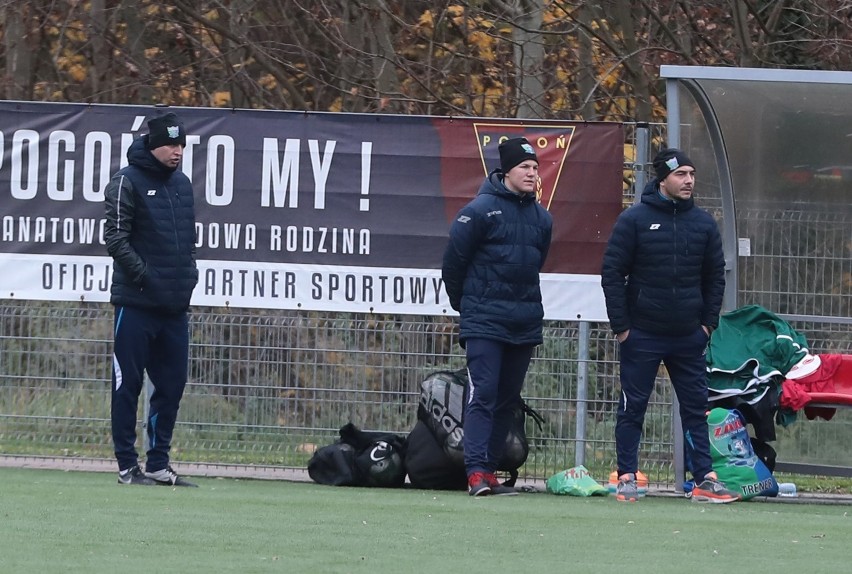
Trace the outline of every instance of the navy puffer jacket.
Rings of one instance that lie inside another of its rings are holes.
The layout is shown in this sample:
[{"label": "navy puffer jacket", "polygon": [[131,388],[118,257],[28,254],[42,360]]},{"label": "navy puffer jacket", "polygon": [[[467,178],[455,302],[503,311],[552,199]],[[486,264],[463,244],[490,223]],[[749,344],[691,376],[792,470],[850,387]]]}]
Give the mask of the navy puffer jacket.
[{"label": "navy puffer jacket", "polygon": [[717,224],[711,215],[695,205],[693,199],[673,201],[660,194],[657,180],[652,180],[643,191],[640,202],[621,213],[615,224],[604,255],[602,269],[602,284],[612,331],[618,334],[632,327],[662,335],[689,335],[702,325],[715,328],[718,324],[725,286],[723,248]]},{"label": "navy puffer jacket", "polygon": [[198,276],[195,259],[195,223],[193,191],[190,180],[182,172],[169,168],[153,156],[146,146],[146,135],[132,143],[127,152],[129,165],[115,173],[105,189],[105,240],[108,252],[114,258],[110,301],[115,305],[138,307],[168,313],[179,313],[187,310]]},{"label": "navy puffer jacket", "polygon": [[534,194],[516,194],[504,187],[500,170],[494,170],[483,183],[476,197],[459,212],[450,229],[450,240],[443,258],[442,276],[451,306],[460,313],[460,339],[481,338],[521,345],[542,343],[543,310],[539,274],[547,256],[552,235],[552,217],[535,199]]}]

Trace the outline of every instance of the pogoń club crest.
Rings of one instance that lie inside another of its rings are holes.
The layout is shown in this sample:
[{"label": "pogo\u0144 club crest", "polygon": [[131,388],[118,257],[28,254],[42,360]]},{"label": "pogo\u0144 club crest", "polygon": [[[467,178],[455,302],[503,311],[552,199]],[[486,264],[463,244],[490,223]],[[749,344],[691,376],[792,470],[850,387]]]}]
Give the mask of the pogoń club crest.
[{"label": "pogo\u0144 club crest", "polygon": [[566,159],[576,126],[524,125],[501,123],[475,122],[474,127],[484,174],[488,174],[491,166],[499,165],[498,147],[501,141],[514,137],[525,137],[531,144],[539,160],[539,180],[537,192],[537,199],[545,209],[549,210],[558,190],[558,183],[563,174]]}]

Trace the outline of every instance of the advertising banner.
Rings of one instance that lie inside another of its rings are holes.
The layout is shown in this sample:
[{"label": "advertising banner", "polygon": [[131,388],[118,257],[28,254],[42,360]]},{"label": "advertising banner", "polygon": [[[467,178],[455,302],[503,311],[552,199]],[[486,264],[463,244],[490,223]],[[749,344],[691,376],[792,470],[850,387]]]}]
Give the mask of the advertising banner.
[{"label": "advertising banner", "polygon": [[[196,198],[196,243],[200,277],[192,299],[194,305],[431,315],[452,314],[439,275],[452,217],[475,194],[486,174],[499,165],[497,147],[502,138],[524,136],[536,147],[542,181],[539,199],[554,217],[553,244],[541,279],[547,319],[606,320],[599,280],[600,260],[611,228],[621,208],[624,135],[621,124],[216,109],[208,108],[167,108],[179,115],[189,133],[181,168],[192,180]],[[146,120],[165,112],[156,107],[15,102],[0,102],[0,299],[108,301],[112,264],[104,244],[103,190],[113,172],[127,164],[126,151],[134,137],[147,133]]]}]

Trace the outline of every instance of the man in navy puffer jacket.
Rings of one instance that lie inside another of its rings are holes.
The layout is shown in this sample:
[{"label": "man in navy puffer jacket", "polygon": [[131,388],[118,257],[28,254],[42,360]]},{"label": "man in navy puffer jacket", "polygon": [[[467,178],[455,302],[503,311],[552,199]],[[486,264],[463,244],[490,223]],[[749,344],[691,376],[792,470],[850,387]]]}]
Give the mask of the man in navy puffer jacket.
[{"label": "man in navy puffer jacket", "polygon": [[535,199],[538,182],[538,159],[531,145],[523,138],[512,138],[499,145],[501,168],[490,173],[474,199],[460,210],[450,229],[450,240],[443,258],[442,276],[452,308],[460,313],[460,342],[465,348],[470,382],[469,399],[464,412],[464,457],[470,495],[477,496],[489,494],[516,495],[515,489],[498,483],[495,472],[504,448],[534,348],[542,342],[543,311],[539,275],[548,253],[552,231],[552,217]]},{"label": "man in navy puffer jacket", "polygon": [[[121,484],[196,486],[177,475],[169,464],[170,445],[180,403],[187,380],[189,343],[187,310],[198,276],[195,258],[195,223],[193,191],[190,180],[178,168],[186,141],[186,130],[173,112],[148,121],[149,133],[131,143],[127,153],[128,166],[118,171],[105,188],[105,243],[113,261],[111,303],[115,306],[111,409],[112,433]],[[136,414],[145,369],[154,388],[147,425],[149,444],[144,474],[138,465],[136,443]]]},{"label": "man in navy puffer jacket", "polygon": [[682,151],[666,148],[652,161],[657,176],[643,190],[641,202],[624,211],[617,220],[605,251],[602,268],[602,283],[610,323],[620,345],[620,377],[621,389],[615,433],[619,482],[616,495],[618,501],[638,501],[636,478],[639,445],[646,411],[660,363],[665,365],[677,396],[690,453],[695,484],[691,500],[698,502],[731,502],[739,498],[738,494],[726,489],[713,472],[706,416],[708,393],[706,377],[705,353],[710,334],[718,324],[725,285],[722,243],[716,222],[710,214],[696,206],[692,197],[695,178],[694,164]]}]

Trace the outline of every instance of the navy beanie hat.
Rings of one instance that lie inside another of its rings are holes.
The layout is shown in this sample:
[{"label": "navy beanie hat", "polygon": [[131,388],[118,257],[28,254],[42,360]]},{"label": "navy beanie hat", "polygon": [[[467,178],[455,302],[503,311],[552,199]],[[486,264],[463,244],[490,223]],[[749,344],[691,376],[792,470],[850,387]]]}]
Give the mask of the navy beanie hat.
[{"label": "navy beanie hat", "polygon": [[498,145],[502,172],[505,174],[513,168],[522,162],[529,159],[538,162],[538,159],[533,148],[529,143],[526,138],[520,137],[506,140]]},{"label": "navy beanie hat", "polygon": [[664,180],[670,173],[683,166],[689,166],[695,168],[694,163],[690,160],[688,156],[678,149],[671,148],[660,151],[653,160],[653,166],[657,179],[660,181]]},{"label": "navy beanie hat", "polygon": [[174,113],[170,112],[162,116],[149,120],[147,125],[149,130],[147,146],[149,150],[168,145],[186,145],[186,135],[185,128]]}]

